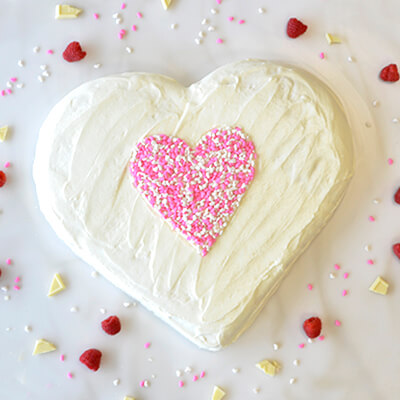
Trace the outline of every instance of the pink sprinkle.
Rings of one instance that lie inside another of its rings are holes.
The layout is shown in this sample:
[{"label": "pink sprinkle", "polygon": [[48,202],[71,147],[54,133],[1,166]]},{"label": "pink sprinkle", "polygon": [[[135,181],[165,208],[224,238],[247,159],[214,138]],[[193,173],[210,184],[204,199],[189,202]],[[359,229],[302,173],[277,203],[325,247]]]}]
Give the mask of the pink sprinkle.
[{"label": "pink sprinkle", "polygon": [[6,258],[6,264],[9,265],[13,262],[12,261],[9,257],[7,260]]},{"label": "pink sprinkle", "polygon": [[246,21],[242,19],[237,22],[240,24],[244,24],[245,22]]},{"label": "pink sprinkle", "polygon": [[126,3],[122,3],[121,5],[121,9],[125,9],[126,7]]},{"label": "pink sprinkle", "polygon": [[340,270],[340,266],[337,264],[334,265],[335,270]]},{"label": "pink sprinkle", "polygon": [[368,218],[370,222],[374,222],[375,220],[376,219],[372,216],[368,216],[370,217]]},{"label": "pink sprinkle", "polygon": [[219,4],[219,6],[222,2],[222,0],[216,0],[217,4]]},{"label": "pink sprinkle", "polygon": [[7,162],[5,162],[4,166],[5,168],[9,168],[11,164],[10,163],[8,160]]},{"label": "pink sprinkle", "polygon": [[200,375],[200,378],[203,378],[205,375],[205,371],[202,371]]},{"label": "pink sprinkle", "polygon": [[11,79],[10,77],[10,81],[15,83],[17,80],[17,78],[16,77],[12,77]]},{"label": "pink sprinkle", "polygon": [[342,296],[346,296],[348,294],[347,290],[343,290],[342,292]]},{"label": "pink sprinkle", "polygon": [[61,354],[60,357],[60,361],[62,361],[62,363],[65,359],[65,358],[64,354]]},{"label": "pink sprinkle", "polygon": [[121,28],[120,32],[123,36],[124,35],[126,34],[126,30],[122,29]]},{"label": "pink sprinkle", "polygon": [[335,320],[335,324],[338,328],[339,327],[341,326],[341,322],[339,320]]},{"label": "pink sprinkle", "polygon": [[216,40],[216,43],[221,44],[223,43],[223,39],[219,38]]},{"label": "pink sprinkle", "polygon": [[368,259],[367,262],[369,265],[373,265],[374,263],[375,262],[371,259]]},{"label": "pink sprinkle", "polygon": [[388,164],[391,165],[394,163],[394,160],[391,158],[388,159]]},{"label": "pink sprinkle", "polygon": [[144,380],[140,382],[140,386],[143,387],[144,387],[144,382],[145,384]]},{"label": "pink sprinkle", "polygon": [[183,381],[179,381],[178,383],[179,387],[183,387],[184,386],[184,382]]},{"label": "pink sprinkle", "polygon": [[194,374],[193,379],[194,382],[198,380],[199,378],[196,374],[195,376]]},{"label": "pink sprinkle", "polygon": [[233,18],[235,17],[232,16],[228,17],[229,22],[230,21],[233,21],[235,19]]},{"label": "pink sprinkle", "polygon": [[68,372],[67,376],[70,380],[71,379],[73,378],[73,374],[70,372]]},{"label": "pink sprinkle", "polygon": [[305,343],[301,343],[297,346],[301,349],[303,349],[305,347]]},{"label": "pink sprinkle", "polygon": [[322,335],[318,337],[318,340],[322,341],[326,338],[324,337],[326,336]]},{"label": "pink sprinkle", "polygon": [[146,342],[144,346],[146,349],[150,347],[151,343],[150,342]]},{"label": "pink sprinkle", "polygon": [[15,283],[19,283],[20,282],[20,278],[18,275],[15,279]]},{"label": "pink sprinkle", "polygon": [[312,290],[313,289],[313,285],[312,284],[308,284],[307,286],[308,290]]},{"label": "pink sprinkle", "polygon": [[324,51],[323,53],[322,51],[319,55],[320,59],[324,59],[325,57]]},{"label": "pink sprinkle", "polygon": [[50,55],[54,54],[54,51],[52,49],[48,49],[50,50],[47,50],[47,54],[51,54]]},{"label": "pink sprinkle", "polygon": [[1,96],[3,96],[3,98],[6,94],[5,90],[1,90]]},{"label": "pink sprinkle", "polygon": [[118,35],[119,37],[119,39],[123,39],[124,35],[120,32]]},{"label": "pink sprinkle", "polygon": [[99,14],[98,13],[94,13],[93,15],[94,19],[97,19],[95,20],[99,19]]},{"label": "pink sprinkle", "polygon": [[349,273],[347,272],[346,271],[343,275],[344,279],[347,279],[349,277]]},{"label": "pink sprinkle", "polygon": [[141,12],[137,12],[137,14],[136,14],[139,19],[143,18],[143,14]]},{"label": "pink sprinkle", "polygon": [[16,285],[14,285],[14,289],[18,291],[19,289],[20,291],[20,286]]},{"label": "pink sprinkle", "polygon": [[132,29],[133,31],[137,31],[137,26],[134,24],[132,27]]},{"label": "pink sprinkle", "polygon": [[8,94],[12,94],[12,90],[10,89],[6,89],[6,91]]}]

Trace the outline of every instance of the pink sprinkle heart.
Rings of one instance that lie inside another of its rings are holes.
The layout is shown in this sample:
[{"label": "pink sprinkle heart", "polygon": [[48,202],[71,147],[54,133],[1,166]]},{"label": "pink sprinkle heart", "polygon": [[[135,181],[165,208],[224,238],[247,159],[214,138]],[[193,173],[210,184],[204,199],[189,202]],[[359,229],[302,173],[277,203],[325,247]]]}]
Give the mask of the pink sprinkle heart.
[{"label": "pink sprinkle heart", "polygon": [[137,144],[130,165],[130,172],[133,178],[133,184],[145,198],[150,205],[168,222],[171,227],[181,233],[198,251],[202,256],[206,255],[225,228],[229,220],[237,208],[248,186],[254,178],[256,153],[253,142],[246,137],[240,128],[230,128],[220,129],[214,128],[203,137],[193,150],[184,140],[162,134],[147,137]]}]

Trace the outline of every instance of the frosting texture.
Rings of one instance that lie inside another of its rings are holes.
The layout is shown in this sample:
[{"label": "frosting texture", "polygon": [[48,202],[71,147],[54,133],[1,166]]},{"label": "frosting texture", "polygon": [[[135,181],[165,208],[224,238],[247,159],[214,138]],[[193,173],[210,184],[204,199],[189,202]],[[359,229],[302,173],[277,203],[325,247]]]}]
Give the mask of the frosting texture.
[{"label": "frosting texture", "polygon": [[[249,326],[296,259],[326,223],[342,198],[353,171],[353,160],[351,132],[339,102],[327,87],[315,77],[303,71],[259,60],[246,60],[222,67],[188,88],[165,76],[142,73],[127,73],[86,83],[70,93],[51,111],[40,132],[34,166],[34,176],[41,210],[58,235],[86,262],[200,347],[215,351],[233,341]],[[132,187],[129,165],[135,145],[147,136],[164,134],[181,139],[193,148],[211,128],[222,126],[241,126],[253,143],[257,153],[254,179],[225,229],[206,256],[202,257],[190,243],[174,231],[144,200],[138,191]]]}]

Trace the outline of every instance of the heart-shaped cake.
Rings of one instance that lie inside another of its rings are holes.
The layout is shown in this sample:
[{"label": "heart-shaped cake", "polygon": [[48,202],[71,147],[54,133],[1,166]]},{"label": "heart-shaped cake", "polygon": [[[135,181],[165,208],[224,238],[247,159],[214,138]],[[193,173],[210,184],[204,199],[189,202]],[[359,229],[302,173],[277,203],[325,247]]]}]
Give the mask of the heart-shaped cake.
[{"label": "heart-shaped cake", "polygon": [[249,326],[294,262],[327,222],[342,198],[353,171],[352,139],[350,129],[339,101],[319,79],[304,71],[258,60],[247,60],[221,67],[200,81],[186,88],[171,78],[155,74],[131,73],[108,77],[86,83],[69,94],[51,111],[40,132],[34,167],[34,173],[40,208],[58,235],[84,260],[117,286],[137,300],[200,347],[217,350],[233,341]]}]

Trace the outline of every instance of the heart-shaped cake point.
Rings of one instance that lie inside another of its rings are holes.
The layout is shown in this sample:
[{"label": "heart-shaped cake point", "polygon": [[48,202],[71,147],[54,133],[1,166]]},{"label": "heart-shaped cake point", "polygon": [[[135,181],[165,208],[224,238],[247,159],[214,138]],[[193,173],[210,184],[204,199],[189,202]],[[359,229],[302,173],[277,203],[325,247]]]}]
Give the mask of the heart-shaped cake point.
[{"label": "heart-shaped cake point", "polygon": [[243,133],[241,128],[228,128],[221,129],[215,128],[205,135],[195,149],[191,149],[183,139],[164,135],[154,135],[146,138],[137,144],[130,166],[134,186],[141,192],[147,201],[170,225],[174,229],[180,232],[198,251],[202,256],[206,255],[224,229],[237,208],[247,188],[254,177],[256,155],[254,145]]}]

